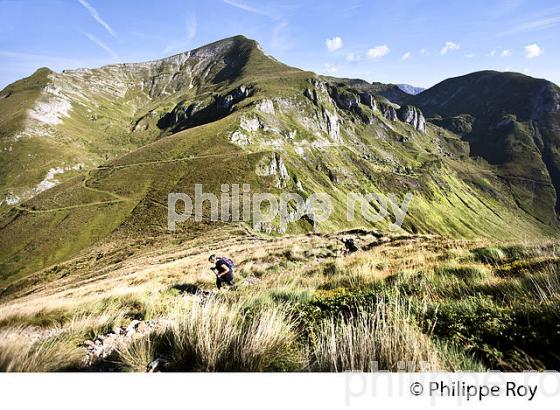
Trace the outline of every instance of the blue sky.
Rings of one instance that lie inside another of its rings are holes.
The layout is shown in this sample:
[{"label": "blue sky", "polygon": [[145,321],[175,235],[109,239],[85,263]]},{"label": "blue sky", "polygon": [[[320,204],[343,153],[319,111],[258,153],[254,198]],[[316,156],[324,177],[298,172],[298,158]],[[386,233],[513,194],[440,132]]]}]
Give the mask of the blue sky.
[{"label": "blue sky", "polygon": [[560,85],[560,3],[556,0],[480,0],[430,1],[426,0],[340,1],[314,0],[304,1],[210,0],[205,1],[181,0],[0,0],[0,88],[45,66],[57,71],[67,68],[92,67],[118,62],[134,62],[158,58],[188,50],[221,38],[241,34],[259,41],[267,52],[285,63],[324,74],[383,82],[404,83],[427,87],[449,77],[484,69],[523,72],[531,76],[546,78]]}]

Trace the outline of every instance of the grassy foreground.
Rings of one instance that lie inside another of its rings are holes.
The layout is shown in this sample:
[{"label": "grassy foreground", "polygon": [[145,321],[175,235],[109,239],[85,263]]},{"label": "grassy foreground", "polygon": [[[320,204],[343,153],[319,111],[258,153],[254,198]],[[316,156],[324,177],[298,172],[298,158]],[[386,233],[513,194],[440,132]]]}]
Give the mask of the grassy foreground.
[{"label": "grassy foreground", "polygon": [[[44,279],[30,292],[17,294],[0,304],[0,371],[81,371],[105,369],[142,372],[154,358],[165,359],[167,371],[297,371],[394,370],[423,371],[560,369],[560,359],[555,348],[560,340],[560,259],[558,243],[502,244],[446,240],[439,237],[410,236],[378,239],[364,232],[356,237],[365,250],[344,257],[335,235],[302,235],[279,239],[251,237],[220,241],[211,248],[194,242],[166,247],[157,254],[140,253],[112,263],[103,276],[84,262],[67,281]],[[135,319],[158,324],[134,336],[95,366],[84,367],[84,342]],[[232,256],[238,262],[236,289],[216,292],[205,260],[210,249]]]}]

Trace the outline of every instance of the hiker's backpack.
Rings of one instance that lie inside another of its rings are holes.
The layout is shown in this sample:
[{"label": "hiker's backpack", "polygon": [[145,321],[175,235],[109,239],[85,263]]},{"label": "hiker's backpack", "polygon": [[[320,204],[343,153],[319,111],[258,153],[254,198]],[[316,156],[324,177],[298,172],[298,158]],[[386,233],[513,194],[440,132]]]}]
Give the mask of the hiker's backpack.
[{"label": "hiker's backpack", "polygon": [[344,242],[345,247],[348,252],[353,253],[359,250],[356,244],[355,243],[354,239],[349,238],[351,239],[346,239]]},{"label": "hiker's backpack", "polygon": [[220,257],[219,259],[223,261],[228,267],[232,271],[235,266],[234,262],[230,259],[226,257]]}]

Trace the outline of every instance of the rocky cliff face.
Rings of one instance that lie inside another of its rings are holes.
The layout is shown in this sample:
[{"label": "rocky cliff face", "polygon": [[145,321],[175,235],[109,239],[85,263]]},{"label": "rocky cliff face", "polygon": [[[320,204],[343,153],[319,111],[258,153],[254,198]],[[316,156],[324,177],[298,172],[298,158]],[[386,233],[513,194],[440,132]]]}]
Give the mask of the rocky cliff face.
[{"label": "rocky cliff face", "polygon": [[397,118],[402,121],[413,126],[416,129],[420,131],[425,131],[425,119],[421,111],[417,108],[413,106],[407,105],[406,106],[400,107],[397,112]]}]

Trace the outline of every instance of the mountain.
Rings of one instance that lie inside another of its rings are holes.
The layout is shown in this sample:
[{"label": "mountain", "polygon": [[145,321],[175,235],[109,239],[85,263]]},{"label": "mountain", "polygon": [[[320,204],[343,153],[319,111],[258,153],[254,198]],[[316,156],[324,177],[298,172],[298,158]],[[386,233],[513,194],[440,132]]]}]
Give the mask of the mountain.
[{"label": "mountain", "polygon": [[418,95],[410,97],[406,101],[421,108],[433,124],[443,127],[459,135],[468,142],[473,156],[480,156],[496,167],[496,174],[509,185],[518,206],[542,221],[549,223],[556,220],[560,205],[560,88],[551,82],[517,73],[504,73],[492,71],[483,71],[445,80]]},{"label": "mountain", "polygon": [[[423,110],[432,117],[446,105],[443,98],[429,97],[437,86],[416,96],[417,101],[394,85],[320,76],[285,65],[265,53],[256,42],[239,35],[161,60],[135,64],[121,64],[56,73],[44,68],[0,91],[0,190],[4,199],[0,209],[0,290],[33,272],[97,249],[129,249],[130,243],[149,244],[153,239],[175,241],[199,236],[211,241],[218,229],[232,225],[242,231],[271,235],[315,231],[326,232],[365,227],[386,232],[397,215],[392,209],[382,221],[370,222],[360,212],[352,222],[346,218],[346,199],[350,193],[394,194],[401,204],[407,192],[414,195],[399,233],[428,233],[465,238],[496,237],[504,238],[549,236],[559,234],[554,209],[554,187],[545,179],[510,179],[504,176],[503,167],[490,159],[471,158],[470,145],[478,154],[480,138],[444,127],[444,117],[426,122]],[[297,192],[305,199],[315,192],[327,192],[334,204],[332,216],[323,222],[310,210],[302,220],[283,226],[277,218],[268,223],[209,223],[210,209],[204,206],[202,221],[188,220],[174,234],[167,231],[167,197],[172,192],[194,193],[194,184],[202,184],[205,192],[221,193],[222,184],[249,183],[253,192]],[[544,124],[539,134],[548,141],[559,134],[552,124],[547,132]],[[525,178],[535,169],[531,163],[517,172]],[[451,107],[440,116],[463,115],[461,105],[456,115]],[[548,114],[548,101],[544,94],[540,106]],[[499,97],[486,103],[508,105]],[[521,155],[526,146],[517,146]]]},{"label": "mountain", "polygon": [[397,88],[398,87],[407,94],[414,95],[418,94],[425,90],[426,89],[421,87],[417,87],[407,84],[397,84]]}]

